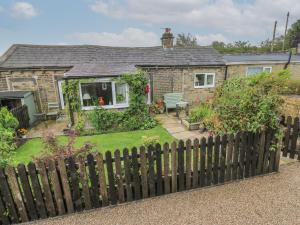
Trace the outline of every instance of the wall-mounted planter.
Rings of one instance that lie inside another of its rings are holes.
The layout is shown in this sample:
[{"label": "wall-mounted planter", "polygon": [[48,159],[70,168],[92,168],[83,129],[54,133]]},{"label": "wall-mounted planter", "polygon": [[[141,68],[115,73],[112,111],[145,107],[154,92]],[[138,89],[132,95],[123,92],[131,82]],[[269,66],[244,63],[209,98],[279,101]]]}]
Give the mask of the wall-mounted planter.
[{"label": "wall-mounted planter", "polygon": [[200,130],[198,129],[202,128],[202,124],[201,122],[193,123],[188,122],[187,119],[182,119],[181,121],[184,126],[189,130]]}]

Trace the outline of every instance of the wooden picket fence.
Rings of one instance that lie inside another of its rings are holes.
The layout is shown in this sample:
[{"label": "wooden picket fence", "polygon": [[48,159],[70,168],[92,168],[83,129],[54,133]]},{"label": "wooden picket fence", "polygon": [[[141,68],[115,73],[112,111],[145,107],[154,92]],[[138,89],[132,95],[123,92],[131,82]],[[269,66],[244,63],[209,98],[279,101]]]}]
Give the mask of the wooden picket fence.
[{"label": "wooden picket fence", "polygon": [[296,156],[299,161],[300,159],[299,149],[298,138],[300,133],[299,118],[297,117],[293,118],[290,116],[286,117],[288,118],[282,117],[281,123],[286,127],[284,128],[286,128],[284,132],[283,142],[282,155],[284,157],[288,157],[292,159],[296,158]]},{"label": "wooden picket fence", "polygon": [[87,155],[74,158],[61,159],[56,161],[30,163],[26,166],[21,164],[15,168],[11,166],[0,168],[0,215],[2,224],[18,223],[40,219],[112,205],[187,190],[194,188],[216,185],[249,177],[273,172],[279,170],[280,151],[271,151],[270,146],[274,140],[272,130],[261,134],[245,133],[240,133],[236,135],[210,137],[206,139],[181,141],[168,144],[137,148],[125,149],[121,153],[118,149],[112,154],[109,150],[105,154],[105,160],[101,153]]}]

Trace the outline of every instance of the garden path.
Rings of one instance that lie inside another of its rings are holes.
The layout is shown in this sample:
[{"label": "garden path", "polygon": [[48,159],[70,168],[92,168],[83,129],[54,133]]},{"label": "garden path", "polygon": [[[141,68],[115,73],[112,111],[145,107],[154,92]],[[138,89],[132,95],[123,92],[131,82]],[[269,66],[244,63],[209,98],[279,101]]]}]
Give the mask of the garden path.
[{"label": "garden path", "polygon": [[208,132],[202,133],[201,134],[199,130],[191,131],[189,131],[182,123],[181,125],[181,120],[176,117],[175,113],[169,113],[168,115],[166,114],[160,114],[156,116],[156,118],[169,133],[175,138],[179,140],[185,140],[190,139],[192,140],[196,138],[200,139],[203,137],[208,137],[209,135],[209,133]]}]

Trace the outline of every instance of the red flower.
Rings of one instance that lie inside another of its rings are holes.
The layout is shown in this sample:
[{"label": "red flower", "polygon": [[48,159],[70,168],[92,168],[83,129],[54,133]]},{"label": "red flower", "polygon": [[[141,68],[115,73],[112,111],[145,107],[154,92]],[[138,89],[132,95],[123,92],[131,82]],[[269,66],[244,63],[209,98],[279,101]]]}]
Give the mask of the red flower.
[{"label": "red flower", "polygon": [[145,88],[145,92],[147,95],[150,91],[150,85],[148,83]]}]

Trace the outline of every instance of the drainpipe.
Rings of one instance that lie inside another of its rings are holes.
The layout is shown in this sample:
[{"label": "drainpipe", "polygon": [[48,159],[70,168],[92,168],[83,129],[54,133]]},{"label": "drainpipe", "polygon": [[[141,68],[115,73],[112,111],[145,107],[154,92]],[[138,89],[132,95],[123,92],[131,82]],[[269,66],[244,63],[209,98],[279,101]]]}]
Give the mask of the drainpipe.
[{"label": "drainpipe", "polygon": [[[69,94],[67,93],[68,104],[69,108],[69,114],[71,122],[71,126],[73,126],[75,124],[74,117],[74,116],[71,105],[70,98]],[[69,81],[68,79],[65,79],[66,84],[68,87]]]},{"label": "drainpipe", "polygon": [[150,101],[152,104],[153,100],[153,96],[154,98],[153,92],[154,88],[153,84],[154,85],[153,75],[154,74],[150,73],[150,89],[151,87],[150,94],[150,99],[151,97]]},{"label": "drainpipe", "polygon": [[287,68],[291,61],[292,54],[292,50],[290,50],[289,55],[288,61],[287,62],[284,67],[284,69],[288,69]]},{"label": "drainpipe", "polygon": [[225,73],[224,80],[227,80],[228,72],[228,65],[226,65],[225,68]]}]

